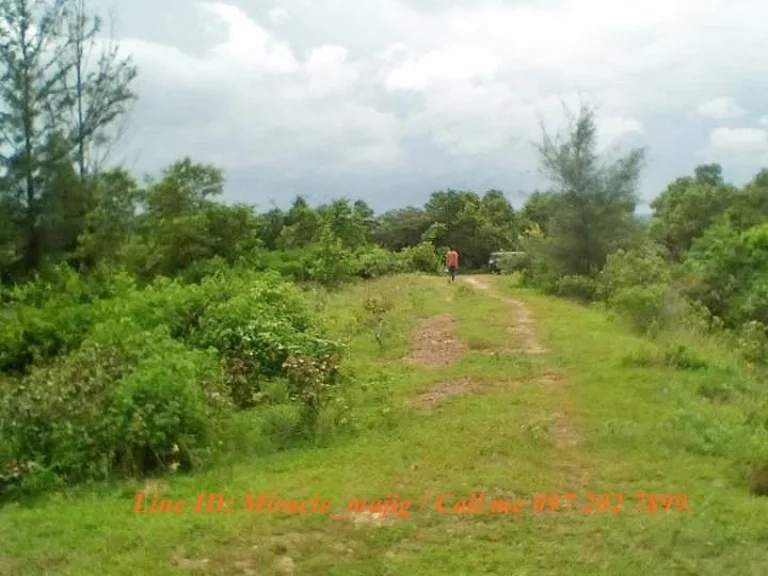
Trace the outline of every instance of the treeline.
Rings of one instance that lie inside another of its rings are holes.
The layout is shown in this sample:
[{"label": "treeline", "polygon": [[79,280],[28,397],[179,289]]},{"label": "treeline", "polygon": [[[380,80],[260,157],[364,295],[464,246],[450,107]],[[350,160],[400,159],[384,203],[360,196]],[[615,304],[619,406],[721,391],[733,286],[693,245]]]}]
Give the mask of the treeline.
[{"label": "treeline", "polygon": [[[36,226],[24,227],[25,219],[11,219],[0,249],[5,256],[0,269],[5,286],[26,281],[52,265],[66,265],[87,275],[105,267],[124,270],[145,284],[160,276],[199,279],[217,266],[243,263],[254,269],[272,269],[298,281],[315,281],[331,287],[346,280],[407,271],[436,272],[442,267],[442,254],[451,244],[461,250],[463,268],[482,269],[492,251],[517,247],[519,232],[527,221],[517,214],[503,192],[493,190],[481,195],[471,191],[441,191],[433,193],[424,207],[394,210],[377,216],[364,200],[337,199],[314,208],[299,196],[287,210],[275,209],[260,213],[254,206],[221,202],[226,179],[219,168],[185,159],[173,164],[159,177],[142,187],[126,170],[113,169],[79,178],[70,157],[60,170],[69,172],[67,178],[52,181],[39,190],[49,201],[40,207]],[[5,201],[18,213],[25,211],[15,195],[4,194]],[[35,257],[25,256],[34,247]]]}]

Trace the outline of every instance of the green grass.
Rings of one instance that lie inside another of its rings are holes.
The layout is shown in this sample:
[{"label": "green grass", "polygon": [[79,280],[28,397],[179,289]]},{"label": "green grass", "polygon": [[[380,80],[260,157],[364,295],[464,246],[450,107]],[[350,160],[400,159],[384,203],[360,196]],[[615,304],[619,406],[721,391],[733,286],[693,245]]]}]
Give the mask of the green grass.
[{"label": "green grass", "polygon": [[[764,398],[747,373],[735,361],[706,352],[704,368],[683,370],[663,362],[664,348],[633,335],[600,311],[521,290],[504,278],[481,277],[493,289],[484,291],[434,278],[408,276],[360,284],[317,302],[333,331],[350,339],[347,397],[352,409],[348,425],[316,447],[276,452],[248,435],[258,414],[241,415],[243,437],[234,442],[239,452],[198,475],[157,480],[160,497],[193,501],[198,493],[219,493],[236,501],[232,514],[134,514],[138,482],[78,489],[27,505],[7,505],[0,512],[0,574],[274,574],[276,559],[289,555],[298,574],[324,575],[457,574],[765,574],[768,564],[768,499],[749,496],[746,477],[749,452],[760,448],[744,423],[747,413]],[[395,496],[413,501],[410,513],[386,526],[362,526],[321,515],[273,515],[240,512],[246,494],[275,493],[285,498],[332,499],[334,512],[342,512],[347,499]],[[469,349],[456,365],[425,369],[402,362],[415,321],[448,311],[458,316],[457,334]],[[516,336],[508,331],[515,314],[500,295],[525,301],[537,320],[536,329],[549,354],[527,357],[511,351]],[[389,297],[395,304],[381,351],[371,333],[357,330],[356,313],[366,296]],[[472,378],[480,389],[425,410],[410,402],[429,387],[460,377]],[[690,512],[635,512],[639,493],[687,494]],[[434,508],[434,499],[443,492],[467,499],[473,492],[486,497],[485,514],[440,514]],[[530,501],[537,494],[576,494],[573,511],[533,513]],[[624,494],[622,513],[582,513],[590,494]],[[527,499],[525,512],[510,515],[486,513],[491,498]],[[565,426],[578,445],[558,448],[557,436]],[[421,512],[416,511],[427,494],[430,502]]]}]

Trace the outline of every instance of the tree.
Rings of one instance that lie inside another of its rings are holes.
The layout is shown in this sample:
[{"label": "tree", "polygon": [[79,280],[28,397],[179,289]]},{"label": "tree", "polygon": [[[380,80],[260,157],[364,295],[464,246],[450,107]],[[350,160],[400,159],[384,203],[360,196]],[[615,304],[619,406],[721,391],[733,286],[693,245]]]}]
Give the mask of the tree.
[{"label": "tree", "polygon": [[137,75],[137,70],[130,58],[120,59],[118,52],[118,46],[112,42],[98,55],[94,68],[90,65],[96,46],[96,36],[101,30],[102,22],[99,17],[88,13],[85,0],[70,0],[67,12],[68,55],[60,63],[66,88],[67,100],[70,116],[68,133],[71,145],[75,151],[79,175],[82,180],[97,161],[91,155],[94,144],[108,145],[110,140],[105,130],[128,111],[128,106],[137,98],[130,88]]},{"label": "tree", "polygon": [[321,225],[320,216],[317,212],[310,207],[305,198],[298,196],[295,200],[285,216],[283,227],[277,240],[277,247],[281,249],[288,249],[304,247],[312,242],[320,232]]},{"label": "tree", "polygon": [[40,251],[46,258],[67,259],[73,256],[77,248],[78,240],[85,226],[85,218],[91,204],[90,191],[79,179],[72,163],[66,138],[57,134],[52,137],[45,148],[40,151],[41,156],[39,194],[40,198],[40,209],[38,233],[40,237]]},{"label": "tree", "polygon": [[393,251],[398,251],[404,248],[416,246],[420,243],[422,236],[427,230],[431,223],[430,218],[423,209],[412,207],[388,211],[379,217],[373,237],[376,242]]},{"label": "tree", "polygon": [[88,178],[92,190],[89,197],[92,203],[86,215],[75,255],[80,264],[87,269],[95,266],[97,262],[115,258],[120,247],[136,229],[136,211],[142,194],[135,179],[124,169],[114,169]]},{"label": "tree", "polygon": [[548,229],[550,220],[554,213],[557,200],[557,195],[552,192],[548,192],[534,191],[526,200],[520,215],[521,219],[521,228],[525,229],[536,225],[544,234]]},{"label": "tree", "polygon": [[[259,247],[259,221],[250,206],[235,205],[229,206],[215,201],[215,197],[222,195],[224,180],[223,171],[212,165],[195,163],[188,157],[167,168],[160,179],[152,184],[142,195],[144,212],[136,220],[136,233],[130,236],[120,252],[120,258],[144,280],[148,281],[158,275],[172,277],[188,271],[192,267],[216,260],[232,263]],[[120,214],[129,215],[132,205],[114,205],[114,200],[108,198],[112,212],[109,217],[119,218]]]},{"label": "tree", "polygon": [[582,105],[578,117],[566,110],[570,123],[566,136],[550,136],[544,129],[542,141],[537,147],[544,175],[552,182],[556,201],[547,236],[547,254],[554,269],[561,274],[595,275],[603,265],[608,254],[627,243],[634,235],[637,227],[633,217],[636,201],[636,188],[644,156],[643,149],[633,149],[625,156],[613,161],[600,157],[597,153],[597,134],[595,112],[589,105]]},{"label": "tree", "polygon": [[481,200],[481,208],[483,215],[487,218],[488,222],[504,234],[510,237],[504,241],[511,243],[516,236],[518,225],[517,217],[514,208],[501,190],[489,190],[483,196]]},{"label": "tree", "polygon": [[722,181],[720,165],[710,164],[696,167],[694,177],[679,178],[654,200],[651,206],[654,212],[650,228],[650,235],[665,247],[673,259],[680,260],[685,252],[689,250],[694,240],[702,236],[709,226],[715,222],[733,202],[736,190]]},{"label": "tree", "polygon": [[269,211],[260,215],[259,236],[261,242],[267,250],[277,250],[277,241],[284,226],[286,215],[278,208],[274,208]]},{"label": "tree", "polygon": [[[0,162],[3,203],[14,215],[12,223],[17,230],[19,258],[13,257],[19,277],[37,268],[45,256],[64,256],[73,250],[84,225],[84,216],[92,202],[88,197],[94,187],[85,182],[89,162],[89,151],[98,139],[105,140],[105,130],[126,111],[127,104],[135,98],[128,87],[137,74],[129,60],[119,60],[114,44],[100,53],[95,68],[90,66],[89,59],[96,45],[96,35],[100,28],[100,20],[86,12],[85,0],[0,0]],[[74,162],[79,178],[72,179],[70,167]]]},{"label": "tree", "polygon": [[731,194],[725,212],[725,217],[735,230],[742,231],[766,221],[768,217],[768,169],[761,169],[744,188]]},{"label": "tree", "polygon": [[61,30],[68,0],[0,0],[0,100],[3,106],[0,112],[0,157],[5,169],[5,190],[18,204],[23,214],[21,225],[23,239],[23,265],[27,270],[36,268],[42,258],[39,225],[41,207],[40,196],[40,184],[43,149],[51,142],[60,126],[58,114],[67,101],[61,82],[65,72],[60,63],[66,62],[66,43]]}]

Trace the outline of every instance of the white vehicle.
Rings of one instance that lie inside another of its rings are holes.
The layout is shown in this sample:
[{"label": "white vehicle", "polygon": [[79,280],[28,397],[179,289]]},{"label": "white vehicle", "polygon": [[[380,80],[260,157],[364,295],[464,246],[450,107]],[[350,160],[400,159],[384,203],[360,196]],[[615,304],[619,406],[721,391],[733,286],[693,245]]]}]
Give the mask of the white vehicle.
[{"label": "white vehicle", "polygon": [[519,267],[525,260],[526,254],[525,252],[517,251],[502,251],[500,252],[493,252],[490,257],[488,263],[489,271],[494,274],[500,274],[512,271]]}]

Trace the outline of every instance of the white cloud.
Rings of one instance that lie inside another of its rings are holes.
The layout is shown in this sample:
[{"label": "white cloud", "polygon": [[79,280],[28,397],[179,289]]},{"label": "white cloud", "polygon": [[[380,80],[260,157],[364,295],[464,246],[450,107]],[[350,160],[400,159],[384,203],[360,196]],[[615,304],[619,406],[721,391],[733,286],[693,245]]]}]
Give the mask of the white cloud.
[{"label": "white cloud", "polygon": [[748,176],[752,175],[768,162],[768,130],[756,128],[737,128],[719,127],[710,132],[709,145],[699,153],[699,156],[705,158],[707,162],[718,162],[736,168],[742,168],[749,167]]},{"label": "white cloud", "polygon": [[326,96],[343,93],[354,85],[358,78],[358,70],[356,65],[348,62],[348,49],[342,46],[326,45],[311,51],[308,57],[305,66],[308,76],[308,93],[317,96]]},{"label": "white cloud", "polygon": [[598,117],[598,137],[601,148],[606,149],[618,143],[624,137],[631,134],[638,134],[643,132],[643,128],[642,123],[635,119],[622,117],[610,116],[605,117]]},{"label": "white cloud", "polygon": [[271,23],[275,25],[279,25],[287,22],[290,18],[290,14],[284,7],[278,7],[273,9],[268,12],[268,17]]},{"label": "white cloud", "polygon": [[432,83],[445,83],[457,82],[475,78],[480,79],[491,79],[498,68],[499,64],[498,58],[492,49],[481,45],[465,44],[458,44],[439,50],[431,51],[420,57],[410,57],[390,72],[387,81],[387,89],[391,91],[398,90],[423,90]]},{"label": "white cloud", "polygon": [[763,115],[759,120],[759,124],[760,124],[764,126],[768,126],[768,115]]},{"label": "white cloud", "polygon": [[[702,143],[690,111],[718,120],[741,118],[755,103],[754,79],[768,77],[768,40],[762,28],[768,17],[768,3],[761,0],[649,0],[639,5],[596,0],[555,0],[539,3],[508,3],[501,0],[461,0],[427,3],[423,0],[331,0],[321,3],[298,0],[282,0],[255,14],[227,4],[198,4],[207,23],[222,26],[227,35],[209,50],[190,51],[135,38],[122,39],[123,49],[133,53],[140,68],[141,96],[136,126],[153,137],[140,142],[146,158],[156,162],[191,154],[202,160],[215,158],[228,169],[304,174],[302,186],[339,193],[348,174],[378,174],[373,184],[385,185],[390,174],[429,174],[450,186],[450,177],[485,185],[492,173],[495,187],[521,186],[516,174],[537,170],[530,143],[539,136],[541,117],[552,130],[563,124],[561,101],[577,106],[580,95],[599,104],[598,125],[602,148],[634,142],[661,150],[669,172],[688,173],[697,160],[696,150],[708,144],[708,154],[731,154],[737,149],[757,163],[766,135],[758,129],[718,128]],[[366,18],[377,22],[376,28],[360,26]],[[432,185],[422,179],[424,196]]]},{"label": "white cloud", "polygon": [[227,4],[202,2],[198,4],[199,9],[221,20],[228,27],[228,40],[211,49],[210,58],[218,65],[226,64],[228,68],[236,68],[242,73],[264,69],[277,72],[293,72],[297,65],[290,48],[285,42],[276,41],[270,33],[250,19],[241,9]]},{"label": "white cloud", "polygon": [[745,153],[764,153],[768,152],[768,131],[763,129],[751,128],[733,128],[721,127],[713,130],[710,135],[710,144],[713,150],[722,154]]},{"label": "white cloud", "polygon": [[401,42],[397,42],[387,47],[386,49],[376,54],[376,58],[384,62],[392,63],[393,61],[397,60],[399,56],[403,56],[407,55],[407,47]]},{"label": "white cloud", "polygon": [[717,120],[721,120],[736,119],[744,116],[747,112],[744,108],[740,107],[733,99],[725,97],[718,97],[703,103],[698,107],[698,113],[702,116]]}]

